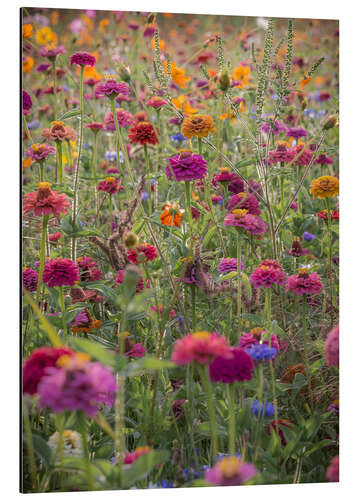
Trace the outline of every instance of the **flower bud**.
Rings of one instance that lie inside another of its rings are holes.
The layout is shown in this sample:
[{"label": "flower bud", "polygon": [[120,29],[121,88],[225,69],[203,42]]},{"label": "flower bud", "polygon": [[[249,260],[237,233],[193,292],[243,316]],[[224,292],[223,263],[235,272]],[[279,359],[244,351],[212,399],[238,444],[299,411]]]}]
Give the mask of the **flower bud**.
[{"label": "flower bud", "polygon": [[323,126],[323,130],[327,130],[335,127],[338,123],[338,119],[337,115],[331,115],[327,117],[327,118],[324,125]]},{"label": "flower bud", "polygon": [[138,245],[139,241],[139,239],[137,235],[134,232],[130,231],[126,233],[124,237],[124,243],[127,248],[132,248]]}]

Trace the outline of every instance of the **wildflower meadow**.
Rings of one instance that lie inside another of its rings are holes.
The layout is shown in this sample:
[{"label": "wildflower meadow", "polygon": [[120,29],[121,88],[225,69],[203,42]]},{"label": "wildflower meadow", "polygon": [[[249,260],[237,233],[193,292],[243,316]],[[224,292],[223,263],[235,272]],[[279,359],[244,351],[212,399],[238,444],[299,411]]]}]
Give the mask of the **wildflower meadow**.
[{"label": "wildflower meadow", "polygon": [[23,8],[22,13],[22,356],[22,492],[43,492],[339,482],[339,162],[338,107],[339,29],[337,21],[137,12]]}]

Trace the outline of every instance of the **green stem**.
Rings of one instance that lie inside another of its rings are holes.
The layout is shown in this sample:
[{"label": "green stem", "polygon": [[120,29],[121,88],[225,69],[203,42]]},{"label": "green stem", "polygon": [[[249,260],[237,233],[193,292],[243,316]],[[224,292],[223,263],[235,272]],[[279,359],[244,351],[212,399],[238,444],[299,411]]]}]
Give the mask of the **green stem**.
[{"label": "green stem", "polygon": [[313,404],[310,369],[308,355],[308,344],[307,325],[306,321],[307,307],[307,298],[306,294],[303,294],[302,311],[303,332],[304,344],[304,358],[305,370],[308,383],[308,387],[310,403],[312,409]]},{"label": "green stem", "polygon": [[33,444],[31,427],[27,407],[25,401],[23,404],[23,418],[27,449],[29,462],[30,473],[32,485],[32,490],[37,492],[37,478],[36,465]]},{"label": "green stem", "polygon": [[88,484],[88,490],[95,490],[94,481],[90,460],[88,444],[87,428],[86,415],[81,411],[78,412],[79,422],[79,426],[82,439],[82,443],[84,455],[84,461],[87,478]]},{"label": "green stem", "polygon": [[235,452],[235,413],[234,392],[235,394],[234,387],[234,383],[227,385],[228,406],[229,412],[229,452],[232,457]]},{"label": "green stem", "polygon": [[45,252],[46,240],[47,226],[49,218],[48,214],[43,216],[42,229],[41,245],[40,250],[40,263],[38,280],[36,297],[36,301],[38,302],[40,298],[42,285],[42,281],[45,259]]},{"label": "green stem", "polygon": [[64,295],[62,286],[59,287],[59,291],[60,295],[59,296],[60,300],[60,304],[62,315],[62,325],[65,339],[67,336],[67,328],[65,312],[66,312],[65,307]]},{"label": "green stem", "polygon": [[[115,102],[114,98],[110,98],[111,104],[112,112],[116,130],[116,143],[117,161],[118,169],[120,165],[120,146],[123,154],[125,158],[125,156],[122,144],[120,138],[121,140],[121,133],[120,129],[116,112]],[[120,173],[123,175],[123,172]]]},{"label": "green stem", "polygon": [[218,446],[216,425],[215,410],[213,400],[213,394],[211,382],[210,383],[208,372],[208,365],[200,366],[199,365],[199,369],[203,386],[206,393],[211,432],[212,455],[213,463],[217,457],[218,451]]},{"label": "green stem", "polygon": [[33,141],[32,136],[28,128],[28,126],[26,120],[25,115],[23,115],[23,124],[25,131],[27,137],[31,144],[33,144]]},{"label": "green stem", "polygon": [[118,373],[116,375],[116,381],[117,389],[115,403],[115,415],[114,419],[115,423],[115,427],[114,431],[115,435],[115,455],[117,459],[117,463],[119,470],[119,482],[121,485],[122,479],[121,475],[122,473],[122,467],[124,456],[125,448],[124,425],[124,396],[125,378]]},{"label": "green stem", "polygon": [[61,141],[56,141],[57,151],[57,178],[59,183],[62,184],[63,184],[63,171],[62,152],[62,145]]},{"label": "green stem", "polygon": [[328,218],[327,222],[329,237],[328,252],[329,270],[328,275],[329,273],[329,280],[330,296],[331,304],[335,305],[335,303],[333,293],[332,267],[332,241],[331,214],[331,210],[329,198],[326,198],[326,203]]},{"label": "green stem", "polygon": [[148,192],[149,199],[148,197],[148,213],[150,217],[152,213],[152,192],[151,187],[150,170],[150,166],[147,148],[147,144],[144,144],[145,167],[145,168],[147,180]]},{"label": "green stem", "polygon": [[239,341],[241,333],[242,328],[241,305],[241,235],[239,231],[237,231],[237,315],[238,333],[237,331],[238,337],[238,341]]},{"label": "green stem", "polygon": [[110,225],[109,234],[112,234],[112,221],[113,223],[112,216],[112,194],[109,194],[109,207],[110,221]]},{"label": "green stem", "polygon": [[56,60],[54,59],[53,63],[52,61],[53,79],[53,88],[54,108],[54,120],[57,120],[58,113],[57,96],[57,84],[56,65]]},{"label": "green stem", "polygon": [[40,170],[40,182],[43,182],[44,180],[44,162],[42,161],[41,160],[39,164]]},{"label": "green stem", "polygon": [[191,203],[191,185],[190,181],[185,181],[185,185],[186,203],[186,208],[189,225],[190,231],[191,237],[192,235],[192,222]]},{"label": "green stem", "polygon": [[195,332],[196,330],[196,286],[197,285],[193,284],[189,287],[191,288],[192,304],[192,331]]}]

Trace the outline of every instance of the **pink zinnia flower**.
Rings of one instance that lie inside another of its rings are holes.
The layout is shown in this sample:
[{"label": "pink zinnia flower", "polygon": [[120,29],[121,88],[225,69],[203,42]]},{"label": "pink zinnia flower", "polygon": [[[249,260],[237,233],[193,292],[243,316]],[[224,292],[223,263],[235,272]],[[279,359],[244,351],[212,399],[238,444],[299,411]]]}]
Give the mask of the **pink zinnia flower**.
[{"label": "pink zinnia flower", "polygon": [[233,486],[242,485],[257,474],[257,471],[254,465],[248,462],[244,462],[239,458],[235,456],[223,457],[214,467],[213,467],[205,472],[205,477],[206,481],[214,485],[221,486]]},{"label": "pink zinnia flower", "polygon": [[249,354],[242,349],[234,347],[230,349],[232,357],[228,358],[224,356],[217,356],[209,366],[210,379],[215,382],[233,383],[236,381],[240,382],[246,380],[251,380],[254,369],[254,364],[252,359]]},{"label": "pink zinnia flower", "polygon": [[309,148],[305,149],[304,152],[299,155],[300,151],[302,151],[304,147],[303,145],[299,145],[293,149],[296,158],[294,162],[294,165],[299,166],[304,166],[309,165],[313,157],[313,153],[309,150]]},{"label": "pink zinnia flower", "polygon": [[326,472],[326,476],[329,482],[339,482],[339,456],[334,456],[336,457],[332,458],[331,462]]},{"label": "pink zinnia flower", "polygon": [[61,232],[54,232],[56,233],[52,233],[48,235],[48,238],[50,242],[56,242],[61,238],[62,234]]},{"label": "pink zinnia flower", "polygon": [[253,215],[247,213],[247,210],[243,209],[235,209],[232,213],[227,215],[224,220],[224,226],[231,226],[244,229],[248,234],[257,235],[261,235],[265,233],[266,229],[266,225],[264,221],[257,216]]},{"label": "pink zinnia flower", "polygon": [[116,385],[115,378],[110,369],[97,362],[90,362],[84,357],[79,354],[71,357],[61,357],[57,362],[57,367],[50,367],[42,378],[38,386],[39,400],[40,407],[48,406],[53,412],[57,412],[81,410],[88,416],[93,417],[99,409],[99,405],[104,404],[108,407],[112,406],[114,402],[116,390]]},{"label": "pink zinnia flower", "polygon": [[24,198],[24,204],[23,206],[24,214],[31,212],[38,216],[45,215],[52,215],[55,217],[59,218],[61,214],[66,214],[70,204],[65,194],[61,194],[56,191],[51,191],[51,183],[45,182],[37,183],[39,188],[37,192],[31,192],[26,194]]},{"label": "pink zinnia flower", "polygon": [[193,362],[197,362],[200,364],[205,364],[211,362],[216,356],[231,357],[230,347],[225,337],[220,336],[215,332],[200,331],[185,336],[184,338],[180,339],[175,342],[174,349],[171,357],[172,361],[179,365],[185,365]]},{"label": "pink zinnia flower", "polygon": [[77,264],[79,268],[80,277],[80,281],[91,282],[99,280],[103,278],[102,272],[99,270],[98,263],[94,261],[91,257],[87,256],[82,256],[77,258]]},{"label": "pink zinnia flower", "polygon": [[320,277],[316,272],[309,274],[307,271],[303,270],[298,272],[300,274],[290,276],[287,281],[286,286],[286,290],[295,293],[300,296],[304,294],[309,295],[313,295],[321,293],[322,289],[322,285]]},{"label": "pink zinnia flower", "polygon": [[166,167],[166,172],[169,179],[170,179],[174,176],[177,181],[189,181],[198,179],[202,179],[206,174],[207,170],[207,163],[201,155],[195,154],[191,151],[183,151],[178,155],[173,156],[168,159],[168,163]]},{"label": "pink zinnia flower", "polygon": [[153,96],[146,102],[146,106],[151,107],[152,107],[155,109],[162,109],[160,108],[164,106],[168,103],[165,100],[157,96]]},{"label": "pink zinnia flower", "polygon": [[284,285],[286,279],[286,275],[281,266],[278,262],[271,260],[265,260],[259,264],[259,265],[252,273],[250,277],[250,281],[251,285],[257,288],[263,286],[266,288],[270,288],[274,284]]},{"label": "pink zinnia flower", "polygon": [[241,192],[231,197],[227,205],[227,211],[231,211],[236,208],[242,209],[246,209],[250,215],[260,215],[261,211],[259,208],[259,201],[254,195],[249,193]]},{"label": "pink zinnia flower", "polygon": [[125,95],[125,96],[129,94],[129,87],[125,82],[118,83],[113,79],[109,79],[104,83],[98,84],[95,88],[95,97],[106,97],[113,98],[119,95]]},{"label": "pink zinnia flower", "polygon": [[[133,117],[130,112],[122,108],[118,108],[120,109],[116,109],[116,114],[119,128],[128,127],[134,123],[134,121]],[[112,112],[108,112],[105,116],[104,118],[104,122],[106,130],[111,131],[115,131],[115,124],[114,117]]]},{"label": "pink zinnia flower", "polygon": [[268,162],[269,164],[284,163],[288,163],[293,160],[294,156],[295,158],[295,153],[291,150],[287,148],[287,146],[283,144],[279,144],[276,148],[277,149],[269,152],[269,157]]},{"label": "pink zinnia flower", "polygon": [[29,148],[26,151],[26,155],[34,160],[38,162],[40,162],[46,159],[48,155],[53,154],[56,152],[55,148],[46,143],[42,143],[44,144],[34,144]]},{"label": "pink zinnia flower", "polygon": [[[249,348],[254,345],[263,344],[269,346],[268,331],[258,327],[253,329],[249,332],[243,332],[239,340],[238,348],[239,347],[243,349]],[[275,348],[278,354],[281,349],[279,338],[273,334],[270,339],[270,347]]]},{"label": "pink zinnia flower", "polygon": [[[238,268],[237,263],[237,259],[235,258],[223,258],[219,263],[217,267],[217,271],[224,273],[228,273],[232,271],[237,271]],[[244,265],[242,261],[240,265],[241,271],[245,270],[244,269]]]},{"label": "pink zinnia flower", "polygon": [[141,446],[143,447],[139,447],[133,452],[127,452],[125,455],[123,462],[125,464],[131,464],[135,462],[140,456],[145,455],[151,452],[153,450],[148,446]]},{"label": "pink zinnia flower", "polygon": [[155,247],[147,243],[143,243],[132,249],[128,249],[128,260],[133,263],[136,264],[151,261],[157,258],[157,252]]},{"label": "pink zinnia flower", "polygon": [[98,122],[93,122],[85,125],[85,127],[91,130],[95,133],[96,133],[104,128],[104,125],[102,123]]},{"label": "pink zinnia flower", "polygon": [[43,282],[49,286],[47,287],[61,286],[65,285],[72,286],[79,280],[79,275],[78,268],[74,262],[70,259],[58,257],[60,258],[50,259],[45,263],[43,275]]},{"label": "pink zinnia flower", "polygon": [[327,364],[330,367],[335,365],[339,367],[339,325],[332,330],[330,332],[327,337],[325,344],[325,356]]},{"label": "pink zinnia flower", "polygon": [[71,65],[76,64],[80,66],[94,66],[96,62],[96,58],[92,55],[86,52],[77,52],[72,55],[70,59],[70,63]]}]

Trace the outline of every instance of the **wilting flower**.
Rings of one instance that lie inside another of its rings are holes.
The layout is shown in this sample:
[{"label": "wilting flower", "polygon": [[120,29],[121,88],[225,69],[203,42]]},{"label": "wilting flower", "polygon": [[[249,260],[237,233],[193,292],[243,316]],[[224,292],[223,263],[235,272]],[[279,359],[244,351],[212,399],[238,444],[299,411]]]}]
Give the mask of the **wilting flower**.
[{"label": "wilting flower", "polygon": [[205,364],[211,362],[216,356],[230,357],[230,347],[225,337],[220,336],[215,332],[200,331],[188,335],[176,341],[174,347],[171,359],[174,362],[179,365],[184,365],[189,364],[195,361],[200,364]]},{"label": "wilting flower", "polygon": [[285,283],[286,279],[286,275],[281,265],[277,261],[267,259],[260,263],[258,267],[253,271],[250,277],[250,281],[251,285],[257,288],[263,286],[266,288],[270,288],[273,284],[277,284],[281,285]]},{"label": "wilting flower", "polygon": [[183,210],[179,207],[178,203],[174,202],[173,204],[167,203],[162,207],[162,212],[160,218],[162,224],[168,226],[173,226],[180,227],[183,214]]},{"label": "wilting flower", "polygon": [[94,261],[91,257],[87,256],[82,256],[77,258],[77,264],[79,269],[80,277],[80,281],[91,282],[99,280],[103,278],[102,273],[98,267],[98,263]]},{"label": "wilting flower", "polygon": [[101,326],[101,321],[96,319],[92,317],[87,308],[78,313],[70,324],[71,328],[74,333],[82,333],[80,332],[90,333],[94,329],[99,329]]},{"label": "wilting flower", "polygon": [[182,150],[179,155],[172,156],[168,159],[168,163],[166,167],[166,172],[169,179],[171,179],[174,174],[176,181],[189,181],[193,180],[202,179],[206,175],[207,169],[207,163],[202,156],[198,154],[194,154],[191,150]]},{"label": "wilting flower", "polygon": [[255,400],[251,405],[251,411],[255,416],[264,417],[270,417],[274,416],[275,411],[274,404],[271,402],[265,403],[261,403],[260,404],[258,400]]},{"label": "wilting flower", "polygon": [[[138,143],[142,145],[150,144],[154,145],[158,143],[159,141],[153,126],[151,123],[145,121],[141,121],[129,130],[129,134],[128,136],[130,143]],[[158,135],[160,133],[157,131]]]},{"label": "wilting flower", "polygon": [[[122,108],[118,108],[117,110],[116,108],[116,114],[119,128],[128,127],[134,123],[134,121],[133,117],[130,112]],[[112,112],[108,112],[105,116],[104,118],[104,122],[106,130],[113,131],[115,130],[115,123],[114,119],[113,114]]]},{"label": "wilting flower", "polygon": [[128,260],[135,264],[142,263],[154,260],[157,256],[157,252],[155,247],[147,243],[142,243],[138,245],[133,249],[129,249],[128,254]]},{"label": "wilting flower", "polygon": [[[232,271],[237,271],[238,266],[237,265],[237,259],[235,258],[225,258],[220,261],[220,262],[217,267],[218,271],[224,273],[228,273]],[[245,270],[244,269],[244,265],[241,261],[240,266],[241,271]]]},{"label": "wilting flower", "polygon": [[51,190],[51,183],[47,182],[40,182],[38,185],[38,191],[27,193],[24,198],[24,202],[23,206],[24,214],[31,212],[38,216],[43,215],[52,215],[58,218],[62,214],[66,214],[70,205],[66,195]]},{"label": "wilting flower", "polygon": [[23,367],[23,392],[31,395],[37,393],[38,385],[42,378],[46,373],[47,367],[54,367],[57,361],[61,356],[65,355],[69,356],[73,354],[72,350],[66,347],[57,348],[49,347],[42,347],[32,351],[31,355],[25,360]]},{"label": "wilting flower", "polygon": [[37,271],[30,268],[24,268],[22,274],[22,281],[24,289],[30,292],[33,292],[37,290],[38,279],[38,275]]},{"label": "wilting flower", "polygon": [[332,330],[328,334],[325,344],[325,356],[327,364],[330,367],[335,365],[339,367],[339,325]]},{"label": "wilting flower", "polygon": [[333,482],[339,482],[339,456],[335,456],[331,461],[329,467],[327,468],[326,475],[328,481]]},{"label": "wilting flower", "polygon": [[322,290],[322,285],[320,277],[316,272],[309,274],[306,269],[301,269],[297,275],[293,275],[288,278],[286,285],[286,290],[295,293],[300,296],[304,294],[308,295],[312,295],[319,294]]},{"label": "wilting flower", "polygon": [[47,128],[43,130],[41,135],[46,139],[50,141],[62,141],[67,140],[72,141],[76,140],[77,136],[75,130],[70,127],[65,126],[63,121],[55,121],[51,123],[51,128],[49,129]]},{"label": "wilting flower", "polygon": [[232,213],[227,215],[224,220],[224,226],[231,226],[244,229],[248,234],[259,235],[263,234],[266,230],[266,225],[264,221],[257,216],[249,214],[246,209],[234,209]]},{"label": "wilting flower", "polygon": [[86,290],[84,291],[81,287],[77,286],[75,287],[71,287],[70,291],[70,295],[72,299],[72,304],[74,304],[80,302],[85,302],[87,301],[96,303],[100,302],[105,299],[104,298],[104,297],[98,294],[96,290]]},{"label": "wilting flower", "polygon": [[189,115],[185,117],[182,123],[181,129],[182,133],[185,137],[189,139],[196,136],[201,139],[202,138],[208,136],[209,133],[215,133],[216,129],[212,117],[207,115],[194,114],[196,115]]},{"label": "wilting flower", "polygon": [[211,484],[219,486],[235,486],[243,484],[256,475],[257,471],[254,465],[248,462],[244,462],[239,458],[235,456],[231,456],[227,457],[224,457],[213,467],[205,472],[205,480]]},{"label": "wilting flower", "polygon": [[245,380],[251,380],[254,369],[254,364],[252,359],[248,353],[242,349],[234,347],[230,349],[231,357],[223,356],[217,356],[209,366],[210,379],[215,382],[233,383],[236,381],[241,382]]},{"label": "wilting flower", "polygon": [[110,369],[97,362],[90,362],[87,355],[79,353],[72,356],[64,355],[58,359],[55,367],[51,367],[47,369],[46,373],[42,378],[38,386],[39,400],[40,407],[47,406],[54,412],[82,410],[87,415],[91,417],[97,413],[100,404],[104,404],[109,407],[113,405],[115,396],[116,388],[115,378]]},{"label": "wilting flower", "polygon": [[339,180],[335,177],[329,175],[327,176],[323,176],[313,180],[310,186],[310,192],[314,198],[318,197],[319,199],[324,198],[337,196],[339,193]]},{"label": "wilting flower", "polygon": [[101,83],[96,86],[94,92],[96,97],[105,97],[114,98],[118,96],[118,95],[122,95],[127,96],[129,93],[129,86],[124,82],[118,83],[113,79],[108,79],[105,83]]},{"label": "wilting flower", "polygon": [[[83,451],[82,440],[81,436],[77,431],[71,430],[64,430],[62,434],[62,439],[63,455],[66,457],[77,457],[81,458],[83,455]],[[51,450],[56,453],[59,447],[60,439],[60,435],[58,431],[51,435],[48,441],[48,444]]]},{"label": "wilting flower", "polygon": [[233,195],[230,199],[227,205],[227,211],[231,211],[234,209],[243,209],[247,210],[247,213],[253,215],[260,215],[261,211],[259,208],[259,203],[257,198],[253,194],[242,192]]},{"label": "wilting flower", "polygon": [[97,191],[102,191],[106,192],[110,194],[115,194],[118,190],[118,188],[119,180],[114,178],[115,177],[107,177],[104,181],[100,182],[97,188]]},{"label": "wilting flower", "polygon": [[147,454],[151,452],[153,450],[148,446],[144,446],[136,448],[134,452],[127,452],[124,457],[123,463],[126,464],[131,464],[135,462],[139,457]]},{"label": "wilting flower", "polygon": [[58,257],[54,259],[49,259],[45,264],[43,274],[43,282],[49,286],[47,287],[61,286],[65,285],[72,286],[79,280],[79,276],[78,267],[72,260],[65,258]]},{"label": "wilting flower", "polygon": [[72,55],[70,59],[70,63],[71,65],[76,64],[80,66],[94,66],[96,62],[96,58],[92,55],[88,53],[84,52],[77,52]]},{"label": "wilting flower", "polygon": [[54,154],[56,150],[55,149],[55,148],[46,143],[39,144],[37,143],[35,144],[34,144],[26,150],[26,155],[32,159],[33,160],[39,162],[44,161],[50,154]]}]

